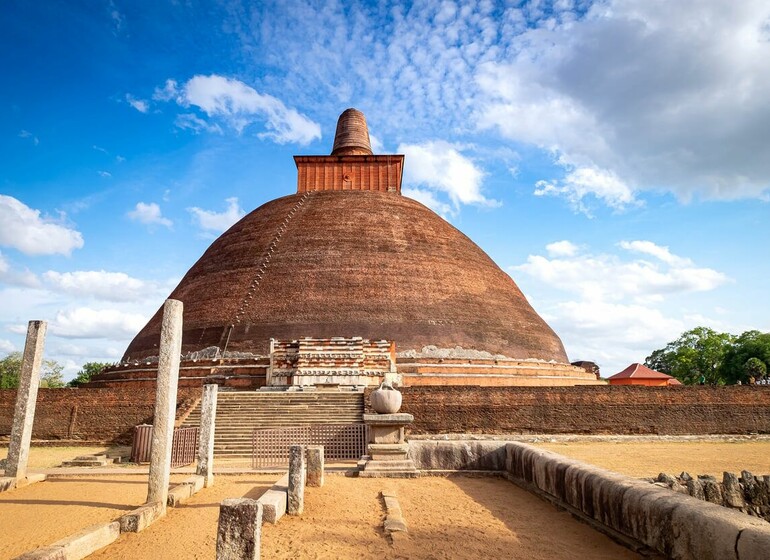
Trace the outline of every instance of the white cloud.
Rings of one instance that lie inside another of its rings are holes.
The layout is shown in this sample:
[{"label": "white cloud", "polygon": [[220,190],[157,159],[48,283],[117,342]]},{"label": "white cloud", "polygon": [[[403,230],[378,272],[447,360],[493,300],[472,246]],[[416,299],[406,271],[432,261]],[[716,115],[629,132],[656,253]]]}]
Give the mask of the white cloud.
[{"label": "white cloud", "polygon": [[179,91],[177,81],[170,79],[168,79],[162,88],[156,87],[152,96],[153,100],[160,101],[170,101],[176,99],[179,95]]},{"label": "white cloud", "polygon": [[570,257],[576,255],[579,250],[579,247],[573,243],[567,240],[561,240],[563,241],[554,242],[545,246],[546,250],[551,257]]},{"label": "white cloud", "polygon": [[196,207],[192,207],[187,209],[192,215],[194,220],[200,228],[207,231],[220,233],[226,230],[245,215],[244,210],[239,206],[237,197],[226,198],[227,208],[222,212],[209,211]]},{"label": "white cloud", "polygon": [[632,189],[612,172],[589,167],[583,167],[570,170],[561,181],[550,181],[541,180],[536,183],[535,196],[562,196],[568,200],[574,209],[590,215],[589,209],[586,198],[590,196],[617,210],[622,210],[631,205],[640,205]]},{"label": "white cloud", "polygon": [[[320,125],[294,109],[289,108],[280,100],[268,94],[259,93],[253,88],[238,80],[216,75],[196,75],[179,88],[174,80],[168,80],[163,89],[156,89],[154,97],[160,100],[174,100],[183,107],[196,106],[210,117],[220,118],[240,134],[247,127],[258,121],[263,121],[267,131],[259,134],[260,138],[268,138],[279,144],[294,143],[305,145],[321,137]],[[196,130],[213,129],[202,126],[202,120],[188,115],[177,121],[177,125]]]},{"label": "white cloud", "polygon": [[453,208],[448,204],[437,199],[433,192],[423,189],[406,187],[402,189],[402,195],[414,199],[428,207],[443,217],[448,218],[452,213]]},{"label": "white cloud", "polygon": [[202,119],[191,113],[178,114],[175,120],[175,124],[178,128],[191,130],[196,133],[203,131],[214,133],[222,134],[222,129],[217,123],[210,123]]},{"label": "white cloud", "polygon": [[770,144],[766,141],[770,120],[770,25],[770,5],[764,0],[729,2],[722,0],[605,0],[594,2],[448,3],[422,2],[383,8],[380,4],[254,3],[231,10],[228,27],[241,43],[243,56],[275,69],[263,82],[301,107],[314,107],[318,114],[329,114],[352,102],[363,108],[383,139],[398,135],[419,143],[449,129],[461,139],[480,132],[495,131],[516,149],[521,144],[538,147],[564,166],[563,175],[545,172],[538,192],[565,197],[577,210],[588,211],[593,203],[618,210],[634,206],[647,190],[672,192],[684,201],[693,196],[713,199],[770,198]]},{"label": "white cloud", "polygon": [[75,308],[59,311],[51,322],[50,330],[53,335],[64,338],[84,338],[121,340],[134,335],[146,324],[148,317],[142,314],[126,312],[113,309],[95,309],[87,307],[79,307]]},{"label": "white cloud", "polygon": [[21,130],[18,136],[21,138],[26,139],[30,139],[33,143],[35,146],[39,145],[39,141],[38,137],[26,130]]},{"label": "white cloud", "polygon": [[121,272],[108,272],[103,270],[93,271],[78,271],[62,273],[50,270],[42,274],[42,279],[51,290],[77,297],[91,297],[96,299],[112,301],[135,301],[141,298],[152,296],[157,290],[157,286]]},{"label": "white cloud", "polygon": [[41,218],[39,210],[32,209],[13,197],[0,194],[0,245],[14,248],[28,255],[44,255],[59,254],[70,255],[73,249],[83,248],[83,238],[81,233],[55,221],[47,218]]},{"label": "white cloud", "polygon": [[370,132],[370,143],[372,151],[375,155],[385,153],[385,148],[383,143],[378,137],[373,135]]},{"label": "white cloud", "polygon": [[617,245],[626,250],[651,255],[672,266],[683,267],[688,267],[693,265],[692,261],[687,258],[680,257],[671,253],[668,247],[656,245],[655,243],[648,241],[622,241]]},{"label": "white cloud", "polygon": [[22,271],[16,270],[10,265],[2,253],[0,253],[0,282],[5,284],[14,286],[35,287],[39,286],[39,281],[34,273],[26,269]]},{"label": "white cloud", "polygon": [[511,140],[534,144],[560,155],[578,168],[594,169],[612,177],[612,181],[567,181],[546,192],[564,195],[571,203],[590,192],[612,207],[627,205],[636,190],[668,189],[685,201],[695,194],[704,198],[728,199],[767,196],[770,185],[770,146],[762,140],[770,123],[770,111],[765,101],[770,95],[770,42],[761,35],[770,15],[770,5],[760,0],[748,0],[733,8],[718,0],[669,2],[642,0],[596,2],[580,20],[527,29],[513,40],[514,54],[507,60],[493,60],[476,74],[480,92],[479,127],[495,129]]},{"label": "white cloud", "polygon": [[149,110],[149,105],[148,101],[137,98],[130,94],[126,94],[126,100],[129,104],[133,108],[142,113],[147,113]]},{"label": "white cloud", "polygon": [[128,212],[127,215],[130,219],[148,225],[161,225],[171,229],[173,223],[170,219],[163,217],[160,207],[157,203],[150,203],[138,202],[135,207],[135,209]]},{"label": "white cloud", "polygon": [[433,191],[433,200],[435,201],[435,193],[445,193],[456,208],[461,204],[475,204],[495,207],[499,202],[486,198],[482,193],[482,185],[484,173],[471,159],[463,155],[455,145],[442,141],[432,141],[419,144],[400,144],[397,151],[406,155],[404,179],[413,194],[416,190]]},{"label": "white cloud", "polygon": [[0,339],[0,352],[7,354],[16,351],[16,347],[12,342],[6,339]]},{"label": "white cloud", "polygon": [[[672,303],[678,303],[686,295],[714,290],[729,281],[726,275],[713,269],[696,266],[691,259],[673,254],[669,248],[645,240],[621,241],[617,245],[623,252],[619,254],[594,253],[567,240],[562,240],[545,246],[549,256],[530,255],[525,263],[511,268],[519,278],[536,289],[539,310],[563,340],[571,358],[593,360],[608,368],[603,370],[604,375],[612,375],[633,361],[642,361],[654,348],[663,346],[689,327],[714,322],[672,309]],[[654,257],[654,262],[635,257],[634,254]]]},{"label": "white cloud", "polygon": [[646,302],[677,293],[710,291],[727,282],[727,276],[713,269],[695,267],[691,261],[670,254],[667,248],[658,246],[648,241],[624,242],[629,247],[645,246],[648,254],[653,251],[668,258],[662,261],[666,266],[642,260],[622,260],[619,256],[609,254],[566,256],[562,258],[550,258],[538,255],[529,255],[526,263],[513,267],[548,285],[566,292],[580,295],[584,299],[592,301],[619,301],[632,300],[638,302]]},{"label": "white cloud", "polygon": [[99,176],[103,177],[104,178],[108,178],[112,177],[112,174],[106,171],[101,170],[97,172]]}]

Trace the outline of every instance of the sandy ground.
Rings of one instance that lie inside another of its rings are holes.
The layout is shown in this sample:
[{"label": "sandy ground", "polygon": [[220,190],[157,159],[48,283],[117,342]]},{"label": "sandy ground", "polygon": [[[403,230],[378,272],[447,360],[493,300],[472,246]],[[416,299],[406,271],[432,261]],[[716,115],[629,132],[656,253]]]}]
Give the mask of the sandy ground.
[{"label": "sandy ground", "polygon": [[661,472],[676,474],[686,471],[692,475],[701,474],[711,474],[720,478],[724,471],[738,473],[742,470],[747,470],[756,475],[770,474],[770,441],[731,442],[635,442],[631,443],[599,442],[541,443],[537,445],[567,456],[635,477],[655,477]]},{"label": "sandy ground", "polygon": [[[180,507],[169,509],[166,517],[158,521],[140,533],[132,534],[122,534],[116,542],[88,557],[89,560],[96,559],[110,560],[115,559],[147,560],[174,559],[201,559],[210,560],[215,558],[217,524],[220,502],[226,498],[244,497],[257,498],[275,482],[279,476],[273,475],[246,475],[242,476],[217,476],[213,487],[201,490]],[[263,558],[270,557],[263,554]]]},{"label": "sandy ground", "polygon": [[[557,559],[623,559],[637,556],[546,503],[502,479],[457,477],[391,481],[351,478],[335,474],[327,477],[324,488],[307,488],[305,514],[300,518],[284,517],[277,526],[267,525],[263,527],[262,554],[264,558],[312,559],[365,558],[469,559],[488,558]],[[145,499],[144,477],[116,476],[112,477],[58,479],[0,494],[0,527],[13,527],[14,531],[0,531],[0,558],[9,558],[57,540],[92,523],[114,519]],[[217,477],[215,487],[202,490],[181,507],[170,509],[168,515],[139,534],[123,534],[115,543],[88,558],[108,560],[209,559],[215,556],[216,530],[219,502],[226,497],[259,497],[274,481],[276,475],[246,475]],[[410,533],[392,543],[381,530],[385,512],[379,493],[384,487],[396,489]],[[558,536],[551,530],[558,525]]]},{"label": "sandy ground", "polygon": [[[143,503],[147,494],[147,475],[116,475],[104,476],[55,478],[47,481],[0,493],[0,558],[12,558],[24,552],[53,543],[92,524],[114,520]],[[172,482],[177,482],[187,475],[172,475]]]},{"label": "sandy ground", "polygon": [[[541,559],[624,559],[638,556],[509,482],[499,478],[454,476],[449,478],[427,477],[415,480],[356,479],[334,476],[327,478],[327,484],[322,489],[308,488],[304,515],[300,518],[285,518],[276,526],[264,527],[262,547],[263,557],[287,559],[335,559],[339,558],[396,559],[480,559],[484,558]],[[409,531],[407,535],[391,544],[381,530],[384,512],[379,492],[385,488],[395,488]]]},{"label": "sandy ground", "polygon": [[[266,525],[263,530],[263,557],[311,559],[340,558],[490,558],[575,559],[633,558],[637,556],[555,508],[502,479],[462,477],[438,478],[427,477],[416,480],[355,479],[333,474],[324,488],[307,490],[305,513],[301,519],[284,517],[278,526]],[[0,528],[13,527],[12,531],[0,530],[0,559],[9,558],[65,537],[93,523],[115,519],[145,501],[146,475],[122,475],[119,466],[112,475],[58,478],[0,494]],[[633,476],[656,476],[658,472],[704,474],[747,469],[757,474],[770,473],[770,441],[748,442],[594,442],[540,443],[542,447]],[[122,535],[118,541],[90,558],[137,560],[214,557],[219,502],[226,497],[257,497],[278,478],[278,474],[230,476],[219,475],[213,488],[202,490],[188,502],[140,534]],[[384,512],[379,492],[387,487],[396,489],[409,529],[409,535],[391,543],[381,530]],[[31,463],[44,468],[80,454],[104,451],[98,448],[33,448]],[[173,481],[187,475],[174,473]]]}]

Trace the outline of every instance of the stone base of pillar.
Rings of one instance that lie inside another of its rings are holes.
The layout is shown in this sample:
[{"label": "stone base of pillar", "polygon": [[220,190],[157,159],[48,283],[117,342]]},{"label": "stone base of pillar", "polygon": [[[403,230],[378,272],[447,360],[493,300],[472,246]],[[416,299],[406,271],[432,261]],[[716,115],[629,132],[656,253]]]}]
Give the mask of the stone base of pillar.
[{"label": "stone base of pillar", "polygon": [[409,447],[404,438],[404,428],[413,422],[412,414],[398,413],[396,414],[365,414],[363,418],[369,429],[369,437],[368,454],[359,461],[359,477],[368,478],[414,478],[420,475],[412,460],[407,456]]}]

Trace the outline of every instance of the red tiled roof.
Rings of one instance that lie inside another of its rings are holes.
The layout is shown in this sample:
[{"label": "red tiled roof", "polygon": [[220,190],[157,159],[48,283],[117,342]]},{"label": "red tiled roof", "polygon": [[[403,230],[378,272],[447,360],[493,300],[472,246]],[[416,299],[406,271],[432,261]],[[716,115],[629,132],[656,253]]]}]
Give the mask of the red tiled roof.
[{"label": "red tiled roof", "polygon": [[668,375],[651,369],[639,363],[635,363],[630,365],[622,371],[610,377],[609,379],[624,379],[628,378],[643,379],[673,379],[673,377]]}]

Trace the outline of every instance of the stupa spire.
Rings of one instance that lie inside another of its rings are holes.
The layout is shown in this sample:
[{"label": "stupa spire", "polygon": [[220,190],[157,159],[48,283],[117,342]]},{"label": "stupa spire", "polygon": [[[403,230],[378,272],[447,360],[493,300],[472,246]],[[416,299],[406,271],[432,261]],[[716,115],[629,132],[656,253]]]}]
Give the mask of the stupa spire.
[{"label": "stupa spire", "polygon": [[335,156],[348,155],[372,155],[369,133],[365,117],[362,112],[354,108],[347,108],[340,116],[338,120],[333,148],[331,155]]}]

